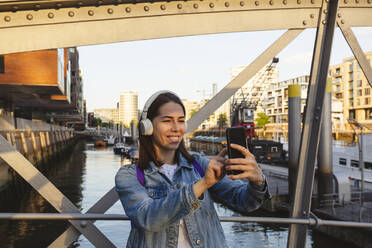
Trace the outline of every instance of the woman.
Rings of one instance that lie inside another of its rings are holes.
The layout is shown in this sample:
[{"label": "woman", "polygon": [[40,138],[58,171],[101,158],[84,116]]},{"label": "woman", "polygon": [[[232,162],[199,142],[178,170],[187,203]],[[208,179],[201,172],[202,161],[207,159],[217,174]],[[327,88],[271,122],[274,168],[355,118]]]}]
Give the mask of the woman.
[{"label": "woman", "polygon": [[[214,207],[212,198],[240,212],[245,213],[257,209],[269,195],[266,181],[252,154],[244,147],[237,145],[231,145],[231,147],[240,151],[247,157],[243,159],[225,159],[226,148],[217,157],[210,159],[197,155],[191,155],[187,152],[183,139],[186,130],[185,121],[185,108],[178,96],[168,91],[156,92],[146,103],[139,123],[139,160],[137,165],[123,166],[116,175],[116,188],[126,213],[132,221],[132,227],[126,247],[203,247],[207,248],[222,247],[227,247],[223,231]],[[244,172],[237,175],[225,176],[225,170],[240,170]],[[244,183],[238,179],[247,178],[250,183]]]}]

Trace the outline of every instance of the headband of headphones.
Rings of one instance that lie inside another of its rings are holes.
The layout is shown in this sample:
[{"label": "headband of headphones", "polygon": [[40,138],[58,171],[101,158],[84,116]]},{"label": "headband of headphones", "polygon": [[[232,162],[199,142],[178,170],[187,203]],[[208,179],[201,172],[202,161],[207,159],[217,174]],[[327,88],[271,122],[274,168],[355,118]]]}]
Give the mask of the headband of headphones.
[{"label": "headband of headphones", "polygon": [[156,99],[159,95],[166,93],[170,93],[173,94],[178,97],[174,92],[166,90],[162,90],[155,93],[151,96],[150,97],[146,102],[143,109],[141,117],[142,120],[147,119],[147,113],[151,105]]}]

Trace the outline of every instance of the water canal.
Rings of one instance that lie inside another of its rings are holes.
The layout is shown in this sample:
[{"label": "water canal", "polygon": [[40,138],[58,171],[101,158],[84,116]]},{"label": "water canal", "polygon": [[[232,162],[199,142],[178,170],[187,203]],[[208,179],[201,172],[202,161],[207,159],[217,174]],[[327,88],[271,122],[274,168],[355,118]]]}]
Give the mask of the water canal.
[{"label": "water canal", "polygon": [[[43,166],[44,173],[70,200],[84,212],[98,200],[110,189],[114,186],[114,176],[119,167],[126,163],[120,156],[114,155],[111,148],[95,149],[91,144],[84,142],[79,142],[70,152]],[[68,227],[68,223],[64,221],[0,221],[0,247],[46,247],[52,242]],[[257,248],[264,247],[286,247],[288,227],[279,225],[265,225],[254,223],[243,224],[239,223],[222,223],[229,247],[253,247]],[[15,187],[9,190],[6,196],[1,198],[0,212],[35,212],[52,213],[57,212],[41,196],[24,183],[22,187]],[[127,221],[98,221],[95,225],[118,247],[125,247],[131,224]],[[353,246],[316,232],[310,230],[306,247],[323,248],[327,247],[352,248]],[[93,247],[88,241],[82,235],[72,247]],[[236,214],[220,205],[215,205],[220,216],[231,216]],[[118,201],[107,213],[124,213],[121,205]],[[255,213],[261,215],[266,213]]]}]

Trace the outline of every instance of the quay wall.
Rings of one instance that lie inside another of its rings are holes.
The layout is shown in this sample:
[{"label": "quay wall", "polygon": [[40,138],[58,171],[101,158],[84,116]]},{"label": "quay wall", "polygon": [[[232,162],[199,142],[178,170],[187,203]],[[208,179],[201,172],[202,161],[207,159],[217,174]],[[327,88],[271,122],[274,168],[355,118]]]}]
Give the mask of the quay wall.
[{"label": "quay wall", "polygon": [[[57,156],[66,149],[69,145],[73,144],[74,137],[73,130],[68,128],[49,124],[39,121],[34,121],[18,118],[12,118],[0,117],[0,134],[15,148],[33,164],[40,169],[41,166]],[[4,161],[0,160],[0,193],[11,184],[19,180],[16,174]]]}]

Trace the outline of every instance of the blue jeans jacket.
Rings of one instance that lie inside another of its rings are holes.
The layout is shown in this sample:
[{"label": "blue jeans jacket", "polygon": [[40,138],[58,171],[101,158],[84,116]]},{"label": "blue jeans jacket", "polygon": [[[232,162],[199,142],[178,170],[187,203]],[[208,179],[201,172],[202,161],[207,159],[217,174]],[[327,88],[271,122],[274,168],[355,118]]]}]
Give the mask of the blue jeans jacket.
[{"label": "blue jeans jacket", "polygon": [[[132,221],[132,228],[127,243],[127,247],[141,247],[152,248],[177,247],[177,243],[180,219],[183,218],[193,247],[201,247],[210,248],[227,247],[226,240],[211,197],[240,212],[250,212],[260,207],[266,198],[270,198],[266,186],[264,190],[260,190],[248,183],[244,183],[239,180],[232,180],[226,177],[209,189],[198,200],[193,190],[193,184],[201,178],[196,169],[184,157],[180,156],[179,163],[171,183],[166,176],[161,174],[155,164],[151,163],[150,168],[144,171],[145,186],[141,185],[137,178],[135,165],[122,166],[115,177],[116,188],[125,211]],[[205,172],[209,159],[198,155],[193,155]]]}]

